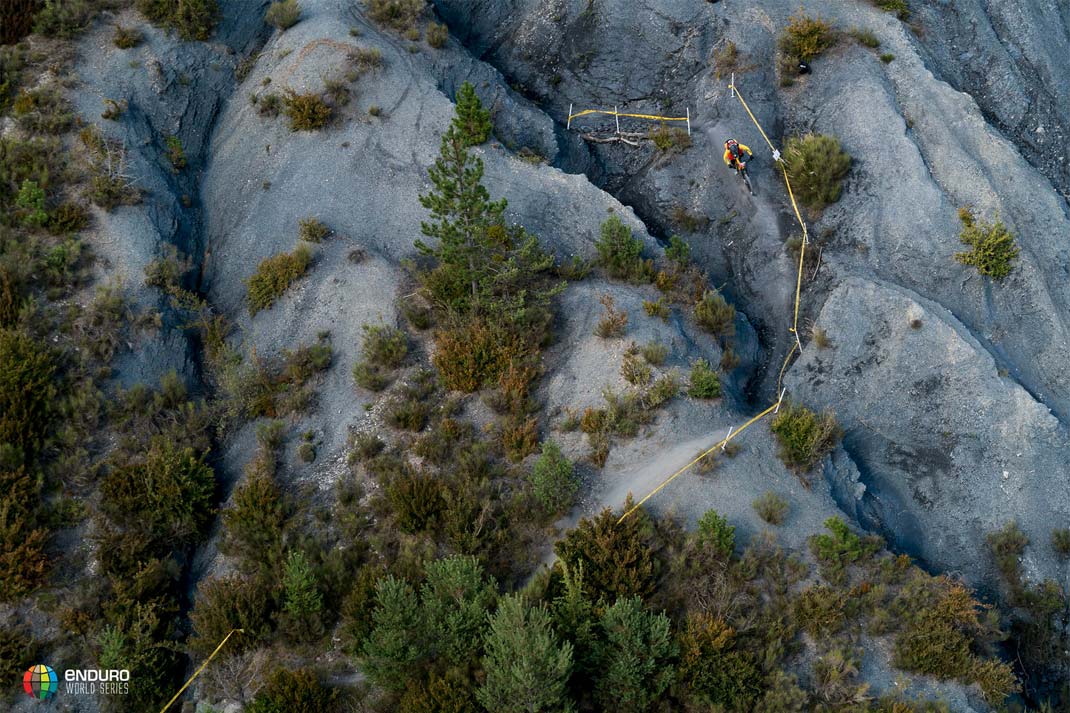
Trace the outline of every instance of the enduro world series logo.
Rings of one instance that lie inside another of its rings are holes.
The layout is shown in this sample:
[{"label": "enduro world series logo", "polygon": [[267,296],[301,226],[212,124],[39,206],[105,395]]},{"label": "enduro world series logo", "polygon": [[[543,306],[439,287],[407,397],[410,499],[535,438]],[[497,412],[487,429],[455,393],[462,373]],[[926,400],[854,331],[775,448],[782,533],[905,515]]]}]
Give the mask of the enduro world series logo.
[{"label": "enduro world series logo", "polygon": [[[125,695],[129,689],[130,671],[125,669],[69,669],[63,672],[62,689],[65,695]],[[50,699],[60,688],[60,678],[54,669],[47,665],[37,664],[29,668],[23,675],[23,689],[30,697],[40,700]]]}]

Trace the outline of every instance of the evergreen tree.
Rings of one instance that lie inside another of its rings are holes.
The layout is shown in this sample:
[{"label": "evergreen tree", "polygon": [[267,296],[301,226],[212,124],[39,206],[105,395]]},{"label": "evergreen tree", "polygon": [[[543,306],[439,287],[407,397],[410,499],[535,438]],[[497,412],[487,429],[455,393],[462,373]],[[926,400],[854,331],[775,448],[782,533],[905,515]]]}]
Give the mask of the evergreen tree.
[{"label": "evergreen tree", "polygon": [[565,692],[572,661],[572,646],[567,642],[560,644],[551,627],[551,617],[544,607],[531,607],[517,594],[502,599],[498,610],[490,619],[490,629],[485,640],[486,654],[482,660],[487,679],[477,694],[478,701],[488,710],[504,713],[569,713],[575,709]]},{"label": "evergreen tree", "polygon": [[419,197],[421,204],[430,211],[432,220],[421,224],[422,234],[439,242],[433,248],[420,240],[416,241],[417,250],[436,259],[437,267],[426,276],[425,283],[435,301],[448,310],[464,313],[477,303],[481,282],[485,282],[494,266],[488,256],[496,251],[495,239],[505,232],[502,221],[506,200],[491,201],[488,191],[482,184],[483,164],[479,158],[470,156],[462,134],[456,126],[451,126],[442,137],[440,156],[428,172],[435,190]]},{"label": "evergreen tree", "polygon": [[483,108],[482,104],[475,92],[473,85],[466,81],[462,85],[458,92],[456,102],[456,112],[453,121],[453,125],[460,132],[460,136],[466,148],[484,143],[489,137],[492,128],[489,111]]},{"label": "evergreen tree", "polygon": [[297,639],[309,639],[322,633],[322,623],[319,616],[323,603],[322,595],[318,587],[314,570],[303,552],[295,550],[290,552],[284,565],[283,578],[283,609],[282,628]]},{"label": "evergreen tree", "polygon": [[600,623],[602,635],[595,652],[599,673],[595,685],[595,697],[604,710],[611,710],[620,713],[640,713],[649,709],[651,705],[671,684],[675,675],[673,660],[676,655],[676,647],[671,635],[669,619],[662,613],[654,614],[646,611],[639,596],[619,600],[603,614]]},{"label": "evergreen tree", "polygon": [[541,455],[534,465],[531,477],[531,482],[534,496],[547,511],[553,513],[561,513],[572,505],[579,483],[574,472],[573,464],[563,456],[558,445],[553,440],[546,440],[543,445]]},{"label": "evergreen tree", "polygon": [[404,581],[389,576],[376,583],[376,607],[373,614],[373,627],[363,646],[364,652],[363,667],[365,673],[372,682],[388,690],[400,692],[418,672],[423,662],[427,641],[424,636],[417,596],[411,585]]},{"label": "evergreen tree", "polygon": [[[434,260],[435,266],[420,276],[431,299],[439,309],[456,315],[490,315],[497,321],[504,320],[512,326],[525,329],[547,321],[549,299],[564,287],[539,284],[539,279],[553,267],[553,257],[540,248],[537,238],[518,226],[507,227],[502,217],[507,204],[504,198],[493,202],[482,182],[484,169],[482,160],[469,154],[462,126],[466,121],[459,103],[457,116],[442,138],[439,157],[428,171],[434,190],[419,197],[421,204],[431,212],[431,220],[420,224],[423,235],[438,241],[432,244],[416,240],[417,250]],[[535,338],[541,337],[541,330],[536,330]]]},{"label": "evergreen tree", "polygon": [[573,645],[573,665],[575,682],[583,689],[589,688],[587,677],[594,672],[594,650],[597,639],[594,605],[586,595],[584,588],[584,569],[582,561],[573,566],[561,562],[563,592],[554,600],[552,610],[554,626],[561,637]]},{"label": "evergreen tree", "polygon": [[421,614],[427,634],[425,647],[450,665],[463,665],[475,657],[486,621],[487,610],[493,605],[496,597],[495,589],[484,576],[483,568],[475,557],[454,555],[426,565],[426,580],[421,590]]}]

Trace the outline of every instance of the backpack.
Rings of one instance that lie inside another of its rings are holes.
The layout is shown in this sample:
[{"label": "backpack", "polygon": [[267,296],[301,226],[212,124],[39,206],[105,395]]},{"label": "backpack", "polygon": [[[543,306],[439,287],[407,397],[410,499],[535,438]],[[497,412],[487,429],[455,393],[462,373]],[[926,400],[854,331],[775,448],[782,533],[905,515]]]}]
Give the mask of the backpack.
[{"label": "backpack", "polygon": [[728,140],[725,145],[733,159],[737,160],[741,160],[741,154],[738,143],[734,140]]}]

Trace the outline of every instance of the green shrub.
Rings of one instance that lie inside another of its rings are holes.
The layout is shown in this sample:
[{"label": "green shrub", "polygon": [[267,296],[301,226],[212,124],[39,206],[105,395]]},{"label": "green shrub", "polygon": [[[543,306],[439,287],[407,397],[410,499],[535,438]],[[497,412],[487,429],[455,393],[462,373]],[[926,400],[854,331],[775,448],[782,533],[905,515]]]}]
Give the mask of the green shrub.
[{"label": "green shrub", "polygon": [[1015,242],[1014,237],[1003,223],[998,219],[993,223],[989,224],[977,222],[971,210],[963,207],[958,213],[963,226],[959,241],[971,248],[969,251],[956,253],[955,259],[961,263],[974,266],[980,274],[999,280],[1004,279],[1013,269],[1013,262],[1018,256],[1020,251]]},{"label": "green shrub", "polygon": [[272,2],[265,14],[265,22],[275,27],[281,31],[285,31],[297,23],[301,14],[301,7],[296,0],[279,0],[275,2]]},{"label": "green shrub", "polygon": [[17,321],[23,302],[23,288],[22,281],[19,275],[0,264],[0,328],[12,327]]},{"label": "green shrub", "polygon": [[136,0],[136,7],[151,22],[155,25],[175,30],[182,40],[207,40],[211,35],[220,13],[216,0]]},{"label": "green shrub", "polygon": [[162,437],[154,442],[143,461],[114,468],[101,482],[102,508],[116,523],[131,518],[158,540],[169,544],[194,542],[204,535],[212,519],[215,488],[214,472],[192,448],[181,449]]},{"label": "green shrub", "polygon": [[824,524],[831,534],[817,534],[810,537],[809,541],[810,549],[822,567],[822,574],[832,583],[841,584],[846,582],[846,568],[850,565],[869,558],[882,548],[881,538],[874,536],[861,537],[853,532],[839,517],[829,517]]},{"label": "green shrub", "polygon": [[642,242],[634,236],[630,228],[616,215],[612,215],[601,225],[600,236],[595,245],[599,255],[598,264],[606,270],[611,277],[627,280],[638,283],[647,283],[653,280],[653,268],[652,261],[642,259]]},{"label": "green shrub", "polygon": [[541,454],[531,472],[531,483],[534,497],[548,513],[559,514],[571,507],[579,487],[579,481],[574,471],[573,464],[562,454],[558,445],[553,440],[548,440],[543,443]]},{"label": "green shrub", "polygon": [[46,84],[32,90],[23,90],[16,98],[13,105],[13,112],[21,128],[32,134],[51,134],[56,135],[64,133],[71,127],[74,121],[74,115],[70,104],[57,84]]},{"label": "green shrub", "polygon": [[670,128],[663,122],[659,122],[659,127],[648,130],[648,137],[659,151],[663,153],[681,153],[691,147],[692,141],[686,130],[678,128]]},{"label": "green shrub", "polygon": [[246,580],[236,577],[223,577],[205,580],[201,583],[190,618],[193,631],[188,643],[189,650],[198,659],[205,659],[232,629],[241,628],[243,633],[233,636],[228,642],[225,653],[234,654],[254,648],[269,639],[272,630],[271,617],[274,608],[270,590],[265,580],[257,578]]},{"label": "green shrub", "polygon": [[365,360],[377,365],[391,369],[399,367],[404,361],[408,353],[408,344],[405,334],[397,328],[385,325],[366,325],[362,325],[363,337],[362,354]]},{"label": "green shrub", "polygon": [[721,385],[718,375],[706,359],[695,359],[692,365],[689,378],[690,382],[687,394],[693,398],[706,399],[713,399],[721,396]]},{"label": "green shrub", "polygon": [[900,20],[907,20],[910,16],[910,10],[906,0],[870,0],[876,7],[887,12],[894,12]]},{"label": "green shrub", "polygon": [[384,442],[379,437],[376,433],[366,432],[359,433],[351,439],[354,451],[360,459],[366,460],[379,454],[385,446]]},{"label": "green shrub", "polygon": [[735,308],[727,303],[723,296],[712,290],[707,290],[695,305],[694,314],[697,324],[706,331],[716,336],[731,337],[735,332],[734,320],[735,316]]},{"label": "green shrub", "polygon": [[[585,588],[591,600],[596,602],[601,596],[611,602],[620,597],[638,596],[646,597],[654,592],[659,566],[651,548],[651,523],[645,511],[638,510],[618,525],[618,515],[606,508],[595,518],[584,518],[560,540],[554,545],[554,551],[563,564],[573,571],[580,566],[585,574]],[[630,496],[623,507],[630,510],[632,504]]]},{"label": "green shrub", "polygon": [[32,463],[43,446],[56,410],[57,383],[55,377],[57,365],[53,351],[20,331],[0,329],[0,364],[4,365],[0,372],[0,447],[5,446],[16,449],[15,466],[24,463]]},{"label": "green shrub", "polygon": [[167,153],[167,157],[171,165],[174,172],[182,170],[187,164],[183,146],[180,139],[176,136],[168,136],[165,142]]},{"label": "green shrub", "polygon": [[785,402],[771,423],[771,430],[776,435],[779,445],[778,456],[787,467],[797,472],[809,472],[832,450],[843,434],[832,413],[827,411],[819,416],[804,406]]},{"label": "green shrub", "polygon": [[301,220],[299,224],[299,238],[310,243],[320,243],[322,240],[330,235],[331,231],[326,225],[314,217],[310,217]]},{"label": "green shrub", "polygon": [[643,308],[646,315],[652,317],[657,317],[667,322],[672,310],[664,297],[661,297],[655,301],[643,300]]},{"label": "green shrub", "polygon": [[385,493],[400,529],[410,533],[416,533],[431,529],[437,524],[445,505],[442,494],[442,486],[438,481],[431,477],[406,469],[403,473],[393,479],[386,485]]},{"label": "green shrub", "polygon": [[291,253],[281,253],[263,260],[258,264],[256,272],[246,281],[248,288],[248,299],[250,315],[255,315],[258,311],[269,308],[277,299],[283,295],[293,282],[305,274],[312,260],[311,250],[304,245],[300,245]]},{"label": "green shrub", "polygon": [[633,343],[632,348],[626,352],[622,360],[621,369],[621,375],[628,383],[639,386],[643,386],[650,382],[653,373],[651,367],[641,358]]},{"label": "green shrub", "polygon": [[774,710],[754,706],[755,700],[762,694],[761,674],[753,656],[738,647],[735,631],[721,619],[702,613],[688,615],[686,630],[681,635],[680,680],[686,682],[689,694],[697,701],[707,706],[717,706],[730,711],[759,710]]},{"label": "green shrub", "polygon": [[478,319],[456,327],[437,331],[435,339],[435,352],[431,358],[447,389],[471,392],[484,386],[496,383],[512,362],[523,354],[524,348],[513,335],[492,327]]},{"label": "green shrub", "polygon": [[767,491],[753,501],[752,506],[761,519],[767,523],[773,525],[779,525],[783,523],[787,516],[790,508],[787,500],[771,491]]},{"label": "green shrub", "polygon": [[251,95],[260,116],[271,117],[276,117],[280,113],[282,106],[282,99],[277,93],[267,93],[262,95]]},{"label": "green shrub", "polygon": [[946,577],[931,577],[917,571],[893,602],[893,610],[901,625],[893,646],[893,664],[900,669],[931,675],[941,679],[953,678],[968,683],[977,681],[986,700],[997,706],[1018,687],[1010,665],[980,658],[973,652],[986,650],[1003,637],[990,617],[985,616],[985,607],[976,601],[964,586]]},{"label": "green shrub", "polygon": [[835,138],[827,135],[810,133],[800,137],[789,138],[784,154],[784,161],[792,182],[792,188],[797,198],[805,205],[815,210],[819,210],[839,199],[842,188],[841,183],[851,167],[851,158],[840,146]]},{"label": "green shrub", "polygon": [[333,109],[324,101],[320,95],[310,92],[299,94],[289,89],[283,99],[284,111],[290,122],[290,131],[314,131],[326,127],[333,114]]},{"label": "green shrub", "polygon": [[142,38],[141,33],[135,28],[131,28],[120,26],[116,26],[112,41],[115,46],[120,49],[129,49],[137,46],[141,42]]},{"label": "green shrub", "polygon": [[618,338],[624,335],[628,322],[628,315],[626,311],[615,309],[615,302],[611,295],[605,293],[599,298],[604,310],[603,315],[595,329],[595,334],[603,339]]},{"label": "green shrub", "polygon": [[375,392],[383,391],[391,382],[392,378],[386,369],[378,365],[369,363],[365,361],[359,361],[354,363],[352,373],[355,383],[362,388]]},{"label": "green shrub", "polygon": [[45,210],[45,191],[35,182],[27,179],[23,181],[14,204],[20,209],[22,223],[27,226],[38,227],[44,226],[48,221],[49,216]]},{"label": "green shrub", "polygon": [[387,423],[395,428],[417,432],[421,431],[426,426],[430,413],[430,406],[414,398],[400,398],[393,401],[387,408],[384,415]]},{"label": "green shrub", "polygon": [[46,0],[33,17],[33,32],[49,37],[64,39],[71,39],[87,29],[95,14],[93,6],[86,0]]},{"label": "green shrub", "polygon": [[414,28],[426,5],[425,0],[366,0],[369,17],[378,24],[383,25],[399,32]]},{"label": "green shrub", "polygon": [[1064,560],[1070,559],[1070,528],[1054,529],[1051,534],[1051,543],[1052,547],[1058,556]]},{"label": "green shrub", "polygon": [[734,549],[735,535],[735,527],[728,524],[727,520],[713,510],[709,510],[698,520],[698,541],[704,545],[711,548],[725,558],[730,557]]},{"label": "green shrub", "polygon": [[301,385],[310,380],[313,376],[326,370],[330,366],[333,354],[329,336],[321,334],[316,342],[302,345],[292,351],[283,349],[283,374],[285,381],[292,385]]},{"label": "green shrub", "polygon": [[278,669],[269,678],[266,686],[260,690],[250,705],[245,708],[247,713],[321,713],[325,711],[335,710],[338,703],[337,691],[324,687],[314,672],[308,669],[298,669],[293,671]]},{"label": "green shrub", "polygon": [[283,530],[287,515],[282,496],[271,475],[273,468],[273,455],[261,454],[258,458],[271,460],[251,469],[245,481],[237,488],[233,497],[233,505],[222,511],[223,533],[219,546],[220,551],[239,558],[240,568],[244,571],[271,570],[281,558]]},{"label": "green shrub", "polygon": [[37,663],[40,646],[34,639],[29,630],[23,626],[5,626],[0,628],[0,676],[5,680],[13,681],[18,680],[31,665]]},{"label": "green shrub", "polygon": [[56,207],[49,217],[47,228],[53,235],[70,235],[81,231],[89,225],[90,217],[88,210],[80,203],[65,202]]},{"label": "green shrub", "polygon": [[883,63],[887,64],[895,60],[895,55],[891,53],[883,53],[878,57]]},{"label": "green shrub", "polygon": [[994,558],[997,566],[1006,581],[1012,584],[1016,584],[1021,580],[1020,567],[1020,559],[1030,541],[1014,521],[1010,521],[1000,530],[989,533],[986,537],[986,543]]},{"label": "green shrub", "polygon": [[448,40],[448,29],[445,25],[432,22],[428,26],[426,34],[426,39],[428,43],[432,48],[439,49],[445,46]]},{"label": "green shrub", "polygon": [[781,51],[788,57],[804,61],[809,61],[822,54],[836,43],[836,34],[828,23],[818,18],[812,18],[801,14],[791,17],[788,25],[779,38],[778,45]]},{"label": "green shrub", "polygon": [[848,34],[860,44],[870,49],[874,49],[880,46],[880,41],[872,31],[868,29],[860,29],[854,28]]},{"label": "green shrub", "polygon": [[538,443],[538,432],[537,421],[534,417],[526,418],[512,414],[503,424],[500,431],[500,439],[505,456],[511,462],[518,463],[536,450]]},{"label": "green shrub", "polygon": [[663,365],[670,351],[667,346],[655,341],[652,341],[645,344],[640,348],[640,352],[647,363],[656,366]]}]

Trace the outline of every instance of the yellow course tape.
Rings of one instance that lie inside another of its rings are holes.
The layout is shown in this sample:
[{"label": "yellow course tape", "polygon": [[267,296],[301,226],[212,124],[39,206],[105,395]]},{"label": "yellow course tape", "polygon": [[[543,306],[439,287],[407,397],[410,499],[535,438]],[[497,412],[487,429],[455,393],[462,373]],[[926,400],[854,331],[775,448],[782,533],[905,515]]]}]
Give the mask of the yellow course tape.
[{"label": "yellow course tape", "polygon": [[[789,330],[795,336],[795,341],[785,358],[779,373],[777,383],[778,400],[760,413],[751,418],[738,429],[731,430],[727,436],[703,452],[663,481],[619,518],[618,525],[679,476],[686,472],[705,457],[726,444],[752,425],[771,413],[776,412],[783,401],[782,379],[797,349],[801,351],[802,347],[798,332],[798,319],[801,296],[801,289],[806,248],[808,241],[808,234],[805,222],[802,217],[792,190],[786,165],[779,158],[779,153],[766,134],[735,85],[730,83],[729,87],[737,98],[780,164],[782,174],[795,215],[803,233],[803,237],[800,250],[793,313],[792,325]],[[594,109],[579,113],[593,113]],[[601,112],[611,114],[615,112]]]},{"label": "yellow course tape", "polygon": [[668,117],[655,115],[621,112],[605,110],[589,109],[580,111],[574,114],[569,114],[568,119],[570,121],[576,118],[587,115],[598,114],[614,116],[638,118],[665,121],[681,121],[685,122],[689,120],[689,117]]},{"label": "yellow course tape", "polygon": [[172,698],[161,709],[160,713],[165,713],[170,706],[175,703],[192,682],[206,667],[210,662],[218,653],[234,633],[244,633],[244,629],[232,629],[222,640],[215,649]]}]

